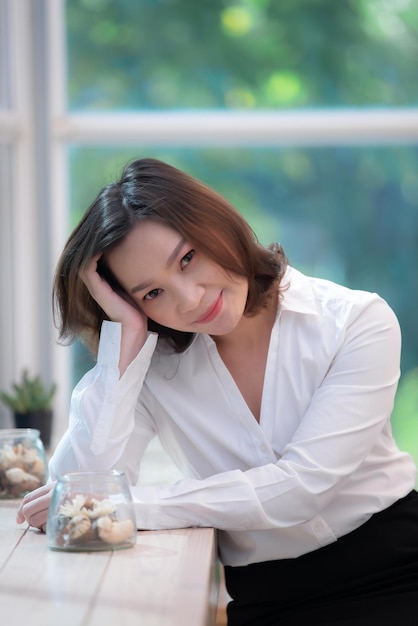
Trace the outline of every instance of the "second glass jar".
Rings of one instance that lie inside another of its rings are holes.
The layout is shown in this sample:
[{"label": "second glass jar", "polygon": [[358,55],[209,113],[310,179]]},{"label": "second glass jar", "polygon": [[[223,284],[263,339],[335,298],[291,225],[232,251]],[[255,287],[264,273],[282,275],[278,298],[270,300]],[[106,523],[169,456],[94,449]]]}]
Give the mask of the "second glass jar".
[{"label": "second glass jar", "polygon": [[125,473],[112,470],[111,471],[77,472],[65,474],[59,477],[55,486],[50,505],[47,523],[47,535],[48,547],[55,550],[82,551],[112,550],[131,547],[136,543],[136,527],[132,499]]}]

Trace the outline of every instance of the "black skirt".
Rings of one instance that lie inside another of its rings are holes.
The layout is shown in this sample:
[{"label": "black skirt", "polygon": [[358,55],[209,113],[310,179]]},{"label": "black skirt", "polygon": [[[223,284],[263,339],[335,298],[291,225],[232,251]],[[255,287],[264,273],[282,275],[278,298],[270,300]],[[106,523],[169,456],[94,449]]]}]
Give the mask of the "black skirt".
[{"label": "black skirt", "polygon": [[376,514],[359,528],[329,545],[294,559],[286,559],[253,564],[242,567],[225,566],[225,577],[227,590],[232,599],[227,608],[229,626],[394,626],[418,626],[418,493],[414,491],[383,511]]}]

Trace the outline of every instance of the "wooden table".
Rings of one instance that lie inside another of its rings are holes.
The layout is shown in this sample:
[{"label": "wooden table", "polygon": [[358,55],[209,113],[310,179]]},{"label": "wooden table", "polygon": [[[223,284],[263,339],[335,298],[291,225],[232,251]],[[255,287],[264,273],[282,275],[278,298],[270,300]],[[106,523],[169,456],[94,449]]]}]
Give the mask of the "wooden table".
[{"label": "wooden table", "polygon": [[132,548],[116,551],[76,553],[51,551],[46,544],[46,536],[25,525],[17,526],[15,520],[18,501],[0,501],[0,606],[1,624],[12,626],[115,626],[213,626],[215,622],[218,589],[215,530],[202,528],[161,531],[138,531],[136,546]]}]

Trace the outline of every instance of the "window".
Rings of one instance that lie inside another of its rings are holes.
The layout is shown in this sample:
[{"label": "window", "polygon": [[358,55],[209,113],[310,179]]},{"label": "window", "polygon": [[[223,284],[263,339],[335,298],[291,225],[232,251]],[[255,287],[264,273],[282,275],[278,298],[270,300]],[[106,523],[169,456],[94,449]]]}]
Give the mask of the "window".
[{"label": "window", "polygon": [[46,200],[48,192],[46,152],[45,109],[46,102],[43,90],[45,82],[45,64],[46,4],[38,2],[0,0],[0,162],[1,240],[0,257],[1,316],[0,333],[1,344],[0,377],[1,389],[20,377],[23,367],[35,368],[47,378],[52,375],[52,328],[48,294],[51,277],[49,226]]},{"label": "window", "polygon": [[[23,203],[22,193],[36,197],[35,217],[47,209],[49,231],[37,233],[45,245],[37,245],[40,267],[32,267],[25,277],[17,265],[14,271],[18,307],[36,302],[36,324],[47,339],[33,346],[35,363],[43,352],[44,370],[60,377],[60,433],[66,422],[69,390],[90,363],[78,345],[72,351],[56,346],[49,330],[49,282],[63,242],[100,187],[118,174],[125,160],[144,154],[161,158],[194,174],[224,194],[248,219],[263,242],[280,239],[292,263],[300,269],[357,287],[377,291],[386,298],[398,314],[404,334],[402,411],[408,413],[418,365],[418,334],[414,304],[418,285],[418,172],[418,81],[416,76],[418,0],[343,0],[330,6],[329,0],[295,0],[291,3],[265,2],[261,0],[163,0],[113,1],[109,0],[1,0],[2,34],[14,32],[14,36],[0,37],[8,60],[26,58],[25,74],[32,82],[33,105],[26,115],[40,123],[36,135],[25,134],[25,120],[13,98],[15,73],[9,65],[0,82],[1,176],[6,181],[19,181],[15,160],[22,131],[29,155],[37,155],[26,193],[15,183],[1,188],[5,204]],[[408,434],[414,426],[396,412],[394,425],[402,445],[418,455]],[[9,238],[11,211],[2,230],[4,258],[20,258],[10,247],[22,229]],[[32,54],[13,53],[22,40],[15,31],[23,24],[29,30]],[[12,354],[21,323],[12,324],[14,305],[5,310],[14,333],[2,332]],[[19,246],[33,250],[33,243],[25,239]],[[9,280],[3,268],[1,289]],[[25,359],[17,350],[16,367]]]}]

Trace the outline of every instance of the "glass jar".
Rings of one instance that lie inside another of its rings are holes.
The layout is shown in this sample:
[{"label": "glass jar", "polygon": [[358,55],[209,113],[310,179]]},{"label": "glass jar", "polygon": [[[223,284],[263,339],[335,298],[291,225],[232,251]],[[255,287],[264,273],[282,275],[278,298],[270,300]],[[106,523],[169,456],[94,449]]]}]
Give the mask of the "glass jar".
[{"label": "glass jar", "polygon": [[47,465],[44,447],[40,438],[40,433],[37,429],[23,428],[0,429],[0,499],[6,499],[21,498],[27,493],[45,484],[47,479]]},{"label": "glass jar", "polygon": [[61,475],[55,485],[49,509],[47,524],[47,539],[48,547],[55,550],[84,551],[112,550],[131,547],[136,543],[136,525],[131,493],[124,473],[114,470],[109,471],[75,472]]}]

